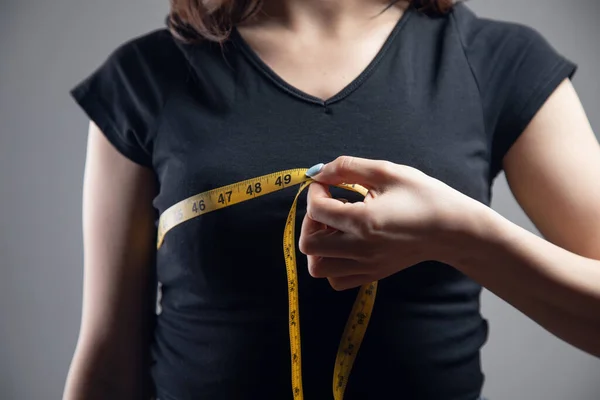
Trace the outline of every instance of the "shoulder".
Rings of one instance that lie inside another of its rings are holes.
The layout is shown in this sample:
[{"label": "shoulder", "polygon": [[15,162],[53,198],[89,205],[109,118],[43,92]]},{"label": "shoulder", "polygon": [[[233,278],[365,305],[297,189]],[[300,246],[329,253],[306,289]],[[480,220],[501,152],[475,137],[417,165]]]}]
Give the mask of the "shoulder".
[{"label": "shoulder", "polygon": [[578,66],[564,56],[536,29],[522,24],[479,17],[464,5],[460,3],[449,16],[460,37],[460,41],[478,87],[486,122],[486,126],[493,138],[491,176],[495,176],[501,169],[504,156],[549,97],[564,80],[573,77]]},{"label": "shoulder", "polygon": [[156,77],[165,77],[184,68],[186,60],[176,40],[167,29],[158,29],[132,38],[124,42],[113,50],[108,56],[103,66],[110,68],[115,68],[124,73],[134,73],[138,76],[143,75],[147,78]]},{"label": "shoulder", "polygon": [[112,50],[92,72],[71,91],[77,98],[92,97],[104,103],[119,103],[131,112],[136,111],[146,114],[151,110],[156,113],[164,103],[172,87],[185,83],[188,63],[175,39],[167,29],[157,29],[132,38],[124,42]]},{"label": "shoulder", "polygon": [[124,42],[115,49],[113,53],[123,57],[141,57],[147,59],[160,59],[180,52],[177,40],[173,36],[167,28],[161,28],[134,37]]},{"label": "shoulder", "polygon": [[97,125],[116,148],[133,161],[146,166],[151,165],[152,146],[164,107],[174,87],[182,86],[186,83],[187,62],[179,47],[168,30],[163,29],[150,32],[131,39],[116,47],[93,72],[71,90],[71,95],[89,117]]},{"label": "shoulder", "polygon": [[468,55],[481,53],[489,56],[498,55],[505,57],[517,56],[530,49],[535,50],[553,50],[544,36],[537,30],[530,26],[515,22],[492,19],[479,16],[464,4],[458,3],[450,15],[451,23],[455,28]]},{"label": "shoulder", "polygon": [[483,94],[499,96],[510,88],[513,90],[505,95],[515,95],[519,101],[527,101],[539,91],[541,86],[548,87],[547,83],[573,76],[577,66],[563,55],[537,30],[524,24],[479,17],[464,4],[458,4],[449,17],[458,32],[463,50]]}]

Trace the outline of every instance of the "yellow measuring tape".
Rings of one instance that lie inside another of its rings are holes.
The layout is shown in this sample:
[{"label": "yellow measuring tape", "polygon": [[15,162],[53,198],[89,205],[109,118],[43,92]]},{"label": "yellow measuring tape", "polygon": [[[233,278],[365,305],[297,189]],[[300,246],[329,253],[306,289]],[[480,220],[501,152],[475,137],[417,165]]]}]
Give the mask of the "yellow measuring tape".
[{"label": "yellow measuring tape", "polygon": [[[170,207],[160,216],[158,228],[157,249],[161,247],[167,232],[176,226],[198,216],[278,191],[293,186],[300,185],[287,218],[284,231],[283,242],[284,257],[286,266],[289,304],[289,327],[292,369],[292,387],[294,398],[300,400],[304,398],[302,384],[299,300],[294,231],[295,225],[297,200],[302,191],[315,181],[305,175],[307,169],[293,169],[273,173],[218,188],[195,195],[177,203]],[[333,385],[333,396],[335,400],[342,400],[350,372],[366,331],[375,301],[377,282],[361,286],[344,330],[338,349],[334,368]],[[342,184],[336,186],[357,192],[366,197],[368,190],[357,184]]]}]

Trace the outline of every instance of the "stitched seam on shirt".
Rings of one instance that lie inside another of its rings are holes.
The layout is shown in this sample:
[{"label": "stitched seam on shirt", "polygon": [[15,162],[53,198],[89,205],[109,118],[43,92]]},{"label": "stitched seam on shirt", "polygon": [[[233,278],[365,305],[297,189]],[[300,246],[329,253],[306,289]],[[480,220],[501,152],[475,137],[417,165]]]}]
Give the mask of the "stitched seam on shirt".
[{"label": "stitched seam on shirt", "polygon": [[[564,67],[562,60],[558,60],[548,71],[544,78],[536,87],[532,89],[532,93],[523,104],[520,109],[518,113],[516,113],[518,120],[522,119],[526,111],[530,106],[533,102],[537,101],[538,97],[541,95],[540,92],[543,92],[547,87],[556,77],[557,73],[561,71],[561,67]],[[519,127],[524,129],[526,127]]]},{"label": "stitched seam on shirt", "polygon": [[[171,83],[168,88],[165,94],[165,98],[161,106],[154,125],[155,125],[152,130],[149,130],[150,137],[153,137],[152,152],[150,155],[152,163],[153,163],[156,146],[159,140],[159,134],[161,130],[163,123],[165,114],[165,110],[174,90],[175,84]],[[185,80],[188,81],[190,72],[189,69],[186,69],[186,73]],[[170,40],[176,40],[171,35]],[[174,42],[172,46],[177,46]]]},{"label": "stitched seam on shirt", "polygon": [[456,17],[454,9],[451,13],[451,17],[454,22],[455,28],[462,51],[476,86],[478,91],[481,116],[486,132],[489,136],[489,128],[486,121],[484,108],[483,105],[483,99],[480,84],[472,65],[467,54],[466,47],[463,41],[462,35],[457,18]]},{"label": "stitched seam on shirt", "polygon": [[[453,9],[450,15],[454,23],[459,42],[464,56],[476,86],[479,97],[479,101],[480,115],[483,123],[485,136],[487,145],[487,162],[488,169],[487,173],[490,184],[492,180],[492,171],[494,166],[493,147],[493,134],[486,117],[480,83],[474,70],[468,55],[465,44],[462,37],[462,32],[455,13],[455,9]],[[491,183],[490,185],[490,191],[491,189]],[[491,192],[490,197],[491,199]]]},{"label": "stitched seam on shirt", "polygon": [[[114,120],[110,117],[110,113],[107,112],[108,108],[102,98],[96,95],[91,91],[87,90],[88,101],[94,102],[97,106],[101,108],[110,128],[114,134],[110,136],[124,147],[128,149],[133,153],[138,153],[139,149],[133,146],[124,140],[119,136],[120,133]],[[144,161],[145,166],[147,167],[146,163]]]},{"label": "stitched seam on shirt", "polygon": [[164,102],[161,106],[155,125],[152,130],[152,135],[153,139],[152,144],[152,152],[151,157],[153,162],[157,144],[159,142],[161,129],[164,123],[165,118],[165,114],[166,107],[168,103],[172,96],[174,84],[171,84],[168,89],[166,93]]},{"label": "stitched seam on shirt", "polygon": [[[532,104],[536,102],[549,85],[554,81],[562,70],[568,68],[562,60],[558,60],[548,71],[548,72],[542,81],[533,89],[531,94],[523,104],[516,115],[518,120],[522,120],[526,112]],[[531,119],[524,124],[519,124],[518,128],[521,132],[516,133],[516,137],[519,137],[531,122]],[[534,115],[539,111],[539,108]]]}]

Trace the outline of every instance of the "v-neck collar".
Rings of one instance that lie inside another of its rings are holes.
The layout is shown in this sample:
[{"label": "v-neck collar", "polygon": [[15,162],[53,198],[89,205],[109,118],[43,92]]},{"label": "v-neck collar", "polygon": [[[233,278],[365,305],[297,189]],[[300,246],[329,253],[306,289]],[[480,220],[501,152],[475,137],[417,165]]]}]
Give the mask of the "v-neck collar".
[{"label": "v-neck collar", "polygon": [[375,56],[361,73],[338,92],[326,100],[307,93],[297,88],[286,81],[268,65],[261,58],[241,35],[238,30],[234,27],[231,34],[232,42],[238,45],[242,52],[257,69],[280,88],[290,94],[305,101],[323,106],[327,106],[337,102],[345,98],[360,86],[371,74],[387,53],[398,34],[407,22],[412,14],[413,10],[413,6],[409,5],[405,10]]}]

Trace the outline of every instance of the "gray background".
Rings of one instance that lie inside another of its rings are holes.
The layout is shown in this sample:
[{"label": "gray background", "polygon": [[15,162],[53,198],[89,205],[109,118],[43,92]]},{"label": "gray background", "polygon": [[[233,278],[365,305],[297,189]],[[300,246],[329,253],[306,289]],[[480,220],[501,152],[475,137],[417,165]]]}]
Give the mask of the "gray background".
[{"label": "gray background", "polygon": [[[127,39],[162,25],[168,6],[167,0],[51,0],[0,0],[0,182],[2,193],[0,204],[0,399],[5,400],[59,399],[78,333],[82,287],[81,191],[86,139],[87,120],[67,95],[67,91],[102,62],[110,51]],[[487,377],[485,392],[493,400],[600,400],[600,362],[553,337],[501,300],[485,291],[482,310],[491,323],[491,337],[484,350],[484,366]],[[599,3],[595,0],[472,0],[469,5],[481,15],[526,23],[540,30],[556,48],[580,65],[575,83],[596,132],[600,134],[600,52]],[[529,230],[535,230],[509,193],[504,177],[500,177],[495,186],[494,208]]]}]

